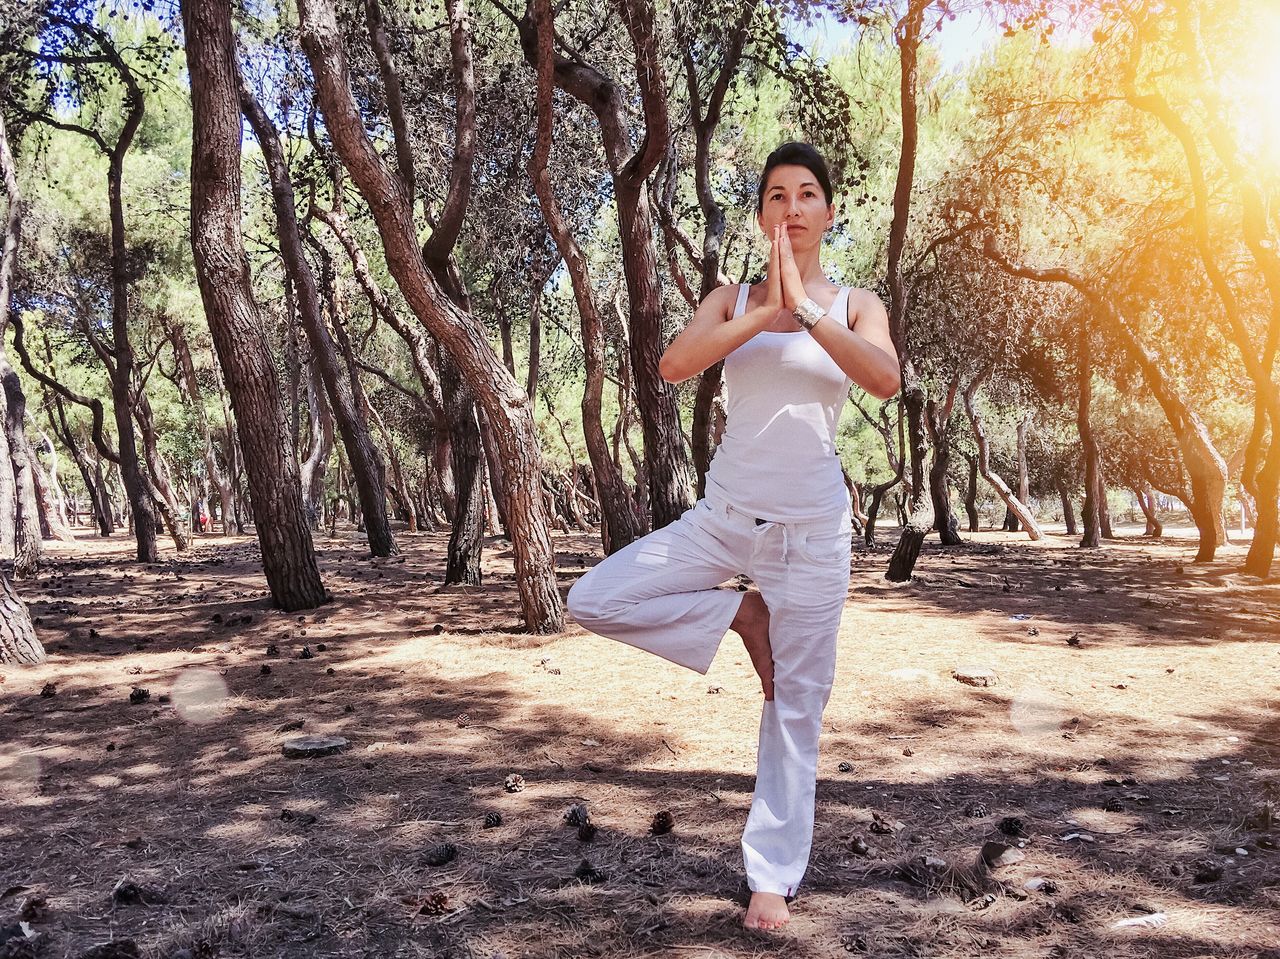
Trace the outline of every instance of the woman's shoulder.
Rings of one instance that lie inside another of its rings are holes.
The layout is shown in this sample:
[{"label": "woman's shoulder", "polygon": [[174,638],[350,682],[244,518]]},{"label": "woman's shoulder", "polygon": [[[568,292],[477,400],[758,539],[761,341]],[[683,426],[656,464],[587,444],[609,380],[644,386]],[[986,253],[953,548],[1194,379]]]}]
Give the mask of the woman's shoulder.
[{"label": "woman's shoulder", "polygon": [[728,320],[736,306],[742,286],[750,288],[750,284],[740,284],[732,283],[719,286],[712,290],[702,301],[699,309],[718,314],[723,314],[724,319]]},{"label": "woman's shoulder", "polygon": [[878,317],[887,320],[887,312],[884,302],[877,293],[872,290],[858,287],[848,287],[847,318],[851,327],[858,321],[872,317]]}]

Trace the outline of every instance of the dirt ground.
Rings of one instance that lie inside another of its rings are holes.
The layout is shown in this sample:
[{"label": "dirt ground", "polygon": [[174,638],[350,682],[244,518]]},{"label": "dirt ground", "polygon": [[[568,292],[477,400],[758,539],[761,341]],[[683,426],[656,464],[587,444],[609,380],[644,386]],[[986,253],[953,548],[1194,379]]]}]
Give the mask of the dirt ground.
[{"label": "dirt ground", "polygon": [[[322,570],[335,601],[301,616],[270,610],[252,539],[204,536],[184,558],[140,568],[123,537],[53,548],[40,577],[20,583],[50,654],[47,666],[6,673],[0,688],[0,933],[0,955],[195,957],[891,957],[1280,957],[1280,829],[1271,823],[1280,792],[1280,585],[1239,575],[1242,547],[1224,547],[1216,563],[1195,567],[1189,538],[1144,541],[1129,529],[1124,538],[1087,554],[1059,531],[1036,545],[1017,535],[983,531],[963,550],[926,545],[913,583],[896,586],[882,580],[894,534],[858,553],[841,634],[838,678],[824,722],[813,860],[788,931],[771,935],[742,931],[740,834],[751,795],[760,691],[743,649],[731,634],[705,678],[573,627],[553,638],[520,635],[509,548],[492,541],[483,588],[441,588],[445,534],[400,534],[403,557],[370,561],[354,539],[320,539]],[[600,556],[593,536],[557,539],[564,589]],[[281,744],[308,733],[343,735],[350,748],[322,758],[286,759]],[[1008,844],[1022,860],[986,871],[973,865],[987,840]],[[563,817],[580,802],[599,831],[589,843]],[[990,668],[998,683],[976,688],[953,679],[955,668]],[[674,818],[670,833],[650,831],[657,812]],[[509,774],[524,777],[521,792],[503,790]]]}]

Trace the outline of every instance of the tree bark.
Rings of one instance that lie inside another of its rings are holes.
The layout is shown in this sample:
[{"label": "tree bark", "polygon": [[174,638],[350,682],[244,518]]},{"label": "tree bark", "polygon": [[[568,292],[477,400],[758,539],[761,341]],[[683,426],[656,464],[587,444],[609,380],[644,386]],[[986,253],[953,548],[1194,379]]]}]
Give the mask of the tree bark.
[{"label": "tree bark", "polygon": [[326,600],[302,503],[297,463],[289,439],[274,360],[257,314],[241,235],[239,86],[229,3],[184,1],[182,11],[193,108],[192,203],[191,229],[194,258],[204,306],[239,427],[251,492],[251,503],[266,576],[274,603],[287,611],[316,607]]},{"label": "tree bark", "polygon": [[330,0],[298,0],[302,42],[316,79],[317,93],[334,146],[372,212],[382,238],[388,265],[413,312],[455,361],[493,424],[508,479],[506,494],[522,613],[530,631],[553,632],[563,628],[563,612],[554,570],[554,557],[541,490],[541,472],[537,438],[527,399],[488,342],[484,331],[472,316],[457,308],[445,295],[425,263],[418,245],[412,198],[402,179],[388,170],[367,136],[352,93],[349,71]]},{"label": "tree bark", "polygon": [[[338,359],[336,347],[323,318],[315,276],[304,255],[295,206],[294,192],[277,130],[256,98],[245,85],[240,88],[240,108],[249,122],[262,149],[270,183],[283,261],[296,295],[300,319],[321,378],[327,392],[339,436],[346,451],[360,503],[371,555],[383,557],[398,554],[387,511],[384,466],[372,439],[366,418],[356,401],[352,386]],[[357,376],[353,363],[350,376]]]},{"label": "tree bark", "polygon": [[29,612],[14,588],[7,575],[0,573],[0,665],[35,665],[45,662],[46,655],[42,645],[36,636]]}]

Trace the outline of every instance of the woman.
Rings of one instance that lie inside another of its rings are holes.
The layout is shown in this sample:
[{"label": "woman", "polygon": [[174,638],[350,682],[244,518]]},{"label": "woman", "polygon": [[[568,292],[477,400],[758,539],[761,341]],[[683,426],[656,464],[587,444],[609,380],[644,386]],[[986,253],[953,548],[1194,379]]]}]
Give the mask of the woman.
[{"label": "woman", "polygon": [[[679,383],[723,359],[728,400],[726,431],[706,477],[706,496],[676,522],[629,545],[588,572],[569,593],[569,611],[582,626],[705,673],[726,630],[739,634],[760,677],[765,699],[760,727],[756,786],[742,844],[751,898],[744,925],[756,929],[778,929],[790,919],[786,898],[794,894],[807,865],[812,839],[820,719],[833,682],[836,638],[848,587],[851,539],[850,506],[835,447],[837,423],[853,382],[879,399],[889,398],[900,388],[899,368],[883,306],[872,292],[837,287],[824,276],[819,258],[822,238],[835,219],[827,164],[812,145],[792,142],[779,147],[767,158],[758,190],[757,224],[771,242],[768,275],[762,284],[721,287],[710,294],[661,359],[660,370],[667,381]],[[743,593],[714,588],[740,573],[751,577],[760,591]]]}]

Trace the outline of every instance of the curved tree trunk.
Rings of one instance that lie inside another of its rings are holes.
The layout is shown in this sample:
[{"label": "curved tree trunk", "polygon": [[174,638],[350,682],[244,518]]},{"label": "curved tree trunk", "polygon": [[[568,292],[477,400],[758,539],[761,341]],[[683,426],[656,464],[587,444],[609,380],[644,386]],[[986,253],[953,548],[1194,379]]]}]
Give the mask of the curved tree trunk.
[{"label": "curved tree trunk", "polygon": [[[350,464],[364,519],[370,551],[375,556],[390,556],[398,552],[390,526],[386,503],[384,466],[371,436],[367,420],[356,401],[351,381],[341,368],[334,342],[324,322],[315,276],[303,253],[292,184],[277,132],[264,110],[247,88],[240,88],[241,109],[253,129],[262,150],[271,185],[273,202],[284,264],[295,291],[300,319],[329,398],[335,422]],[[353,363],[349,377],[358,375]]]},{"label": "curved tree trunk", "polygon": [[[614,80],[581,58],[569,60],[552,52],[553,78],[555,84],[590,108],[596,115],[612,181],[629,307],[630,359],[642,427],[652,527],[656,529],[675,521],[691,505],[689,495],[695,478],[685,450],[674,390],[659,374],[658,365],[662,350],[662,304],[653,217],[645,182],[668,151],[670,136],[664,72],[658,56],[653,6],[646,0],[625,0],[622,19],[630,37],[640,104],[643,110],[644,136],[637,152],[632,151],[628,108],[631,100]],[[531,8],[517,25],[527,63],[538,64],[539,22],[544,20],[547,31],[554,28],[552,11],[531,15],[537,8]]]},{"label": "curved tree trunk", "polygon": [[172,323],[166,328],[175,353],[180,382],[195,415],[204,446],[203,459],[209,481],[216,487],[222,511],[223,534],[228,532],[228,514],[231,507],[232,495],[230,482],[218,463],[208,419],[201,394],[191,349],[184,329],[176,323]]},{"label": "curved tree trunk", "polygon": [[316,80],[317,94],[336,150],[371,209],[381,235],[388,265],[412,310],[455,361],[493,425],[508,480],[506,496],[522,610],[529,630],[554,633],[563,627],[563,611],[554,569],[554,557],[541,490],[540,455],[528,400],[491,347],[481,326],[449,300],[427,268],[419,249],[411,192],[404,178],[391,173],[366,135],[352,92],[346,60],[330,0],[298,0],[302,42]]},{"label": "curved tree trunk", "polygon": [[994,488],[1005,504],[1021,522],[1034,542],[1043,539],[1043,534],[1030,510],[1015,496],[1003,479],[993,472],[990,467],[988,442],[981,418],[976,408],[975,397],[978,388],[993,367],[988,366],[985,372],[978,375],[964,391],[964,405],[970,421],[977,448],[977,461],[980,474]]},{"label": "curved tree trunk", "polygon": [[561,212],[548,169],[553,137],[553,45],[549,3],[543,0],[535,5],[538,11],[537,84],[537,137],[535,149],[529,163],[529,171],[545,222],[569,273],[579,315],[583,344],[585,383],[581,403],[582,426],[601,508],[601,533],[604,552],[608,555],[630,544],[643,533],[633,514],[626,482],[611,453],[603,425],[602,404],[605,375],[604,323],[593,290],[587,262]]},{"label": "curved tree trunk", "polygon": [[304,509],[310,529],[317,530],[322,527],[324,507],[324,481],[326,469],[334,443],[333,420],[329,410],[326,392],[314,367],[308,365],[307,392],[309,419],[309,448],[307,457],[300,466],[300,480]]},{"label": "curved tree trunk", "polygon": [[327,601],[302,503],[297,463],[288,434],[274,360],[256,311],[241,234],[239,85],[229,5],[188,0],[181,5],[192,96],[193,124],[191,233],[196,270],[206,314],[239,426],[251,492],[251,503],[267,581],[275,604],[288,611],[311,608]]}]

